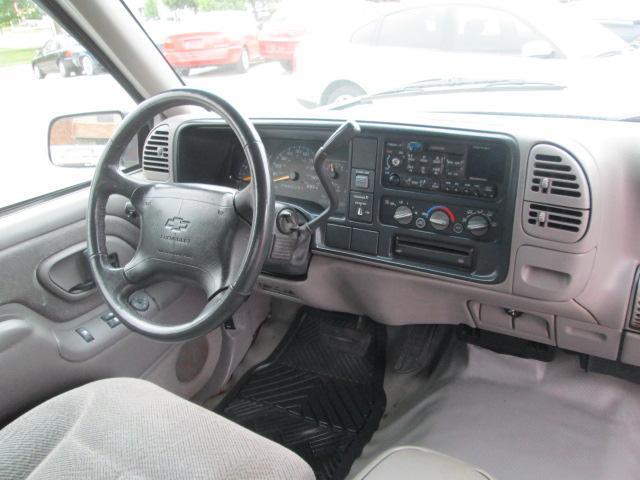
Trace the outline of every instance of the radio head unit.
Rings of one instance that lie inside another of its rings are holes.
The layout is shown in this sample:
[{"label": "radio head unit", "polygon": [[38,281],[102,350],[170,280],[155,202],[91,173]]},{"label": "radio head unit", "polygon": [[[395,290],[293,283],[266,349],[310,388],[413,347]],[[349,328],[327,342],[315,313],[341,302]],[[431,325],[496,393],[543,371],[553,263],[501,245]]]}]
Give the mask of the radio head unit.
[{"label": "radio head unit", "polygon": [[434,142],[419,140],[388,140],[384,142],[383,165],[383,185],[391,187],[402,188],[492,199],[499,195],[505,182],[505,176],[509,154],[507,148],[503,144]]}]

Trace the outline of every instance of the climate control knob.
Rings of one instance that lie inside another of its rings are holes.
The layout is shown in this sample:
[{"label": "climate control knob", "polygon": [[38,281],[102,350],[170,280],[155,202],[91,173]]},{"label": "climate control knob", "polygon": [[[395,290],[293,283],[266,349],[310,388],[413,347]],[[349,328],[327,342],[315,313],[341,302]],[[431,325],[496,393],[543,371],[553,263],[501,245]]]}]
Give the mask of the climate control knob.
[{"label": "climate control knob", "polygon": [[411,209],[407,206],[402,205],[397,208],[394,213],[393,217],[395,221],[402,225],[407,225],[411,223],[413,219],[413,213]]},{"label": "climate control knob", "polygon": [[481,237],[485,235],[489,230],[490,224],[489,220],[483,215],[477,214],[470,217],[467,221],[466,229],[475,237]]},{"label": "climate control knob", "polygon": [[449,227],[451,220],[447,213],[441,210],[435,210],[428,219],[432,227],[437,230],[444,230]]}]

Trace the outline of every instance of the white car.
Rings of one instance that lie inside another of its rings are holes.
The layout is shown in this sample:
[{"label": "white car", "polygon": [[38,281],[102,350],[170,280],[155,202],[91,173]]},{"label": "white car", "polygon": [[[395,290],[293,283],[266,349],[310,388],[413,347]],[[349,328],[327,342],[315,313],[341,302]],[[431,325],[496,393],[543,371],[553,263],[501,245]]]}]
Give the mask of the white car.
[{"label": "white car", "polygon": [[469,0],[464,2],[452,0],[435,0],[426,2],[372,7],[369,15],[360,18],[355,22],[351,18],[344,27],[326,26],[329,31],[317,32],[299,46],[295,61],[296,95],[299,102],[306,106],[326,105],[353,97],[398,87],[397,78],[403,78],[409,82],[442,78],[503,78],[566,83],[577,76],[581,78],[615,74],[627,78],[631,72],[627,55],[632,55],[632,49],[619,38],[592,20],[579,17],[564,5],[556,3],[495,0],[491,1]]}]

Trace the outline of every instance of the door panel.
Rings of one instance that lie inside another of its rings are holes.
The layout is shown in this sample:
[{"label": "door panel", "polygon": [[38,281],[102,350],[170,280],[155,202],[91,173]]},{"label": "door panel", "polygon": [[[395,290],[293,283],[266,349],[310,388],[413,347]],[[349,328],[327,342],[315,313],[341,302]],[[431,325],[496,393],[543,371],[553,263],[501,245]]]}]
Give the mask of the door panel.
[{"label": "door panel", "polygon": [[[81,242],[65,249],[55,254],[41,262],[37,269],[37,278],[42,286],[55,295],[68,301],[77,301],[96,293],[96,286],[93,280],[87,260],[87,242]],[[135,248],[117,236],[107,235],[106,240],[106,245],[110,255],[109,262],[114,267],[124,265],[130,261],[134,254]]]},{"label": "door panel", "polygon": [[[0,240],[0,376],[0,425],[41,401],[68,389],[96,379],[118,376],[150,378],[179,394],[189,397],[204,387],[216,366],[220,354],[221,334],[219,329],[205,337],[206,348],[202,351],[202,342],[166,343],[151,340],[130,331],[123,325],[111,325],[103,318],[109,310],[95,288],[75,295],[65,291],[83,279],[80,253],[86,243],[86,228],[85,215],[88,191],[84,190],[0,217],[0,231],[5,232]],[[198,290],[171,282],[162,282],[140,291],[149,301],[149,308],[141,316],[158,323],[182,322],[191,318],[204,306],[204,295]],[[138,241],[139,229],[133,220],[126,219],[125,198],[113,197],[107,207],[106,227],[109,243],[124,264],[133,252]],[[185,375],[181,370],[181,356],[189,358],[202,357],[201,365],[187,365],[194,374]],[[76,331],[81,328],[88,330],[93,338],[89,343]],[[200,357],[191,355],[191,349],[199,349]]]}]

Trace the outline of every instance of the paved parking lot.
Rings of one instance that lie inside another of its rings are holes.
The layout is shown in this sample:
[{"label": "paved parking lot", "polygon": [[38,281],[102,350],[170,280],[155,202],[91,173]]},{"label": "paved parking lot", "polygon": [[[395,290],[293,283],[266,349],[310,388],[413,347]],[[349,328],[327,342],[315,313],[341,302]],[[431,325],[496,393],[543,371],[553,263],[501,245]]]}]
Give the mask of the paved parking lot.
[{"label": "paved parking lot", "polygon": [[[64,78],[56,74],[48,75],[44,80],[36,80],[33,76],[29,64],[0,68],[0,103],[3,113],[0,117],[2,172],[0,183],[0,207],[90,178],[92,172],[88,169],[62,168],[50,166],[47,155],[47,132],[50,119],[57,115],[100,110],[130,110],[135,106],[123,90],[106,74],[87,77],[83,76]],[[189,85],[210,90],[223,96],[249,116],[258,116],[277,113],[294,113],[302,109],[292,97],[292,78],[277,62],[254,65],[247,74],[237,74],[224,69],[206,69],[196,70],[186,80]]]}]

